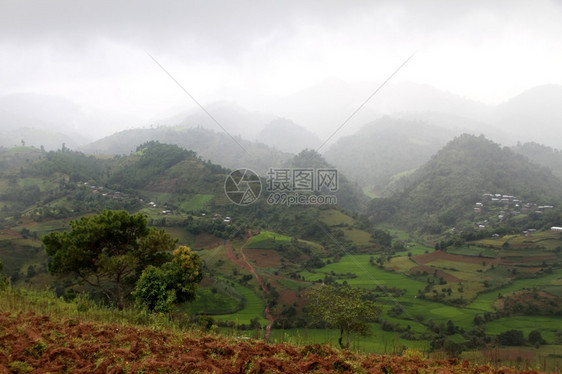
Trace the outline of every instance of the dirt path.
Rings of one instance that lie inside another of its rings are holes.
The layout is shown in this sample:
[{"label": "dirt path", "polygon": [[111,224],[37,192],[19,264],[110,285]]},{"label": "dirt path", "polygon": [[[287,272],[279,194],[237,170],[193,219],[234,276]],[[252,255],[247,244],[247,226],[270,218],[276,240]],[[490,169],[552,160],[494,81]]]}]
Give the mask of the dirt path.
[{"label": "dirt path", "polygon": [[[255,278],[260,285],[263,291],[267,294],[269,294],[269,291],[266,286],[262,279],[255,270],[255,269],[247,259],[243,251],[244,248],[252,237],[253,235],[251,231],[248,231],[249,236],[245,243],[240,249],[241,259],[237,258],[229,241],[226,242],[227,256],[229,259],[251,273]],[[272,326],[275,319],[271,314],[268,306],[266,305],[265,311],[265,315],[269,322],[265,329],[265,335],[264,337],[265,341],[269,341]]]}]

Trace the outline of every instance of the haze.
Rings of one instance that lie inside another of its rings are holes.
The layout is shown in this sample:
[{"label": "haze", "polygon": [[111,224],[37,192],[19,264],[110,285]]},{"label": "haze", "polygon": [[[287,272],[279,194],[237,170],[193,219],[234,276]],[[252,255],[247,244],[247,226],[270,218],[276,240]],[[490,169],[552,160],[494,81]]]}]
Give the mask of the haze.
[{"label": "haze", "polygon": [[[358,105],[407,58],[415,52],[415,56],[392,80],[386,93],[384,88],[342,134],[350,133],[374,117],[374,113],[403,112],[412,108],[398,105],[405,92],[430,89],[479,108],[470,120],[481,121],[490,118],[489,108],[505,102],[531,88],[547,84],[561,86],[562,46],[562,4],[555,1],[362,1],[358,2],[332,1],[237,2],[227,1],[169,1],[164,3],[147,1],[2,1],[0,5],[0,115],[4,129],[16,125],[4,118],[29,118],[29,127],[38,121],[36,113],[45,113],[41,120],[59,131],[82,135],[82,141],[97,139],[126,128],[176,123],[188,113],[198,113],[199,109],[148,56],[147,51],[203,105],[213,109],[216,102],[227,102],[249,111],[261,112],[267,118],[285,117],[326,139]],[[418,102],[413,112],[434,111],[431,107],[425,110],[414,93],[408,105]],[[31,102],[44,102],[43,108],[25,106]],[[239,133],[251,138],[261,129]],[[52,102],[36,94],[53,96]],[[497,125],[510,126],[498,119]]]}]

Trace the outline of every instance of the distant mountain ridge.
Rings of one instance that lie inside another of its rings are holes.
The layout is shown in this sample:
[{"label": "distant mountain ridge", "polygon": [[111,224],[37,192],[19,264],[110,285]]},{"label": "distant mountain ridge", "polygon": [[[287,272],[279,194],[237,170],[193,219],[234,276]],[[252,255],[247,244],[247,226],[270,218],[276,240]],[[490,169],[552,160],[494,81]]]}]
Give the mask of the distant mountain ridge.
[{"label": "distant mountain ridge", "polygon": [[326,159],[331,163],[342,169],[353,180],[364,186],[374,186],[376,190],[381,191],[390,183],[392,177],[402,172],[420,167],[435,153],[457,134],[454,130],[450,130],[442,127],[434,126],[425,122],[385,117],[363,126],[356,134],[341,138],[325,152]]},{"label": "distant mountain ridge", "polygon": [[87,153],[110,154],[128,154],[135,151],[139,145],[149,141],[158,141],[162,143],[173,144],[195,152],[204,159],[231,169],[244,168],[249,168],[263,175],[271,167],[279,167],[289,160],[291,155],[277,150],[263,144],[248,141],[236,136],[236,141],[226,134],[200,128],[188,128],[180,126],[174,127],[162,127],[147,129],[136,129],[122,131],[89,144],[80,148],[80,150]]}]

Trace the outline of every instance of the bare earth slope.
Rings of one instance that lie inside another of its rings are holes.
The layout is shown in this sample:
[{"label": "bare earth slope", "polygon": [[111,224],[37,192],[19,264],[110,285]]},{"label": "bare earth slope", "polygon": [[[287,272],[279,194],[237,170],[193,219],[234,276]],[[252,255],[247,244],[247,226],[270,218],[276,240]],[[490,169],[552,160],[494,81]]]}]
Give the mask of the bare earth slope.
[{"label": "bare earth slope", "polygon": [[401,356],[383,355],[363,355],[335,350],[329,347],[317,345],[299,347],[286,344],[269,345],[261,341],[228,338],[194,333],[174,333],[144,328],[56,319],[31,313],[0,313],[0,373],[58,373],[62,372],[81,373],[138,373],[142,372],[199,373],[302,373],[306,372],[325,373],[333,372],[346,373],[359,372],[376,373],[539,373],[536,371],[519,371],[515,369],[486,366],[472,366],[467,361],[426,359],[417,354]]}]

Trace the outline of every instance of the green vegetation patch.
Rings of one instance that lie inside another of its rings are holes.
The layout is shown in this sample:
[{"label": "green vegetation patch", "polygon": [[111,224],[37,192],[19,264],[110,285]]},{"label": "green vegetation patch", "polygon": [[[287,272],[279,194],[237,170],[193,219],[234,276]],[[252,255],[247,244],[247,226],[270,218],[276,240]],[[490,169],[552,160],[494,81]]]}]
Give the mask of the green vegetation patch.
[{"label": "green vegetation patch", "polygon": [[291,239],[289,236],[284,235],[269,231],[263,231],[258,234],[252,237],[248,243],[247,242],[246,248],[253,249],[276,249],[279,244],[286,244],[290,243]]},{"label": "green vegetation patch", "polygon": [[319,217],[320,221],[330,226],[345,225],[353,225],[355,220],[349,216],[336,209],[325,210],[321,211]]},{"label": "green vegetation patch", "polygon": [[208,194],[195,194],[188,200],[181,203],[180,208],[185,211],[196,211],[201,210],[205,207],[206,203],[212,199],[214,195]]}]

